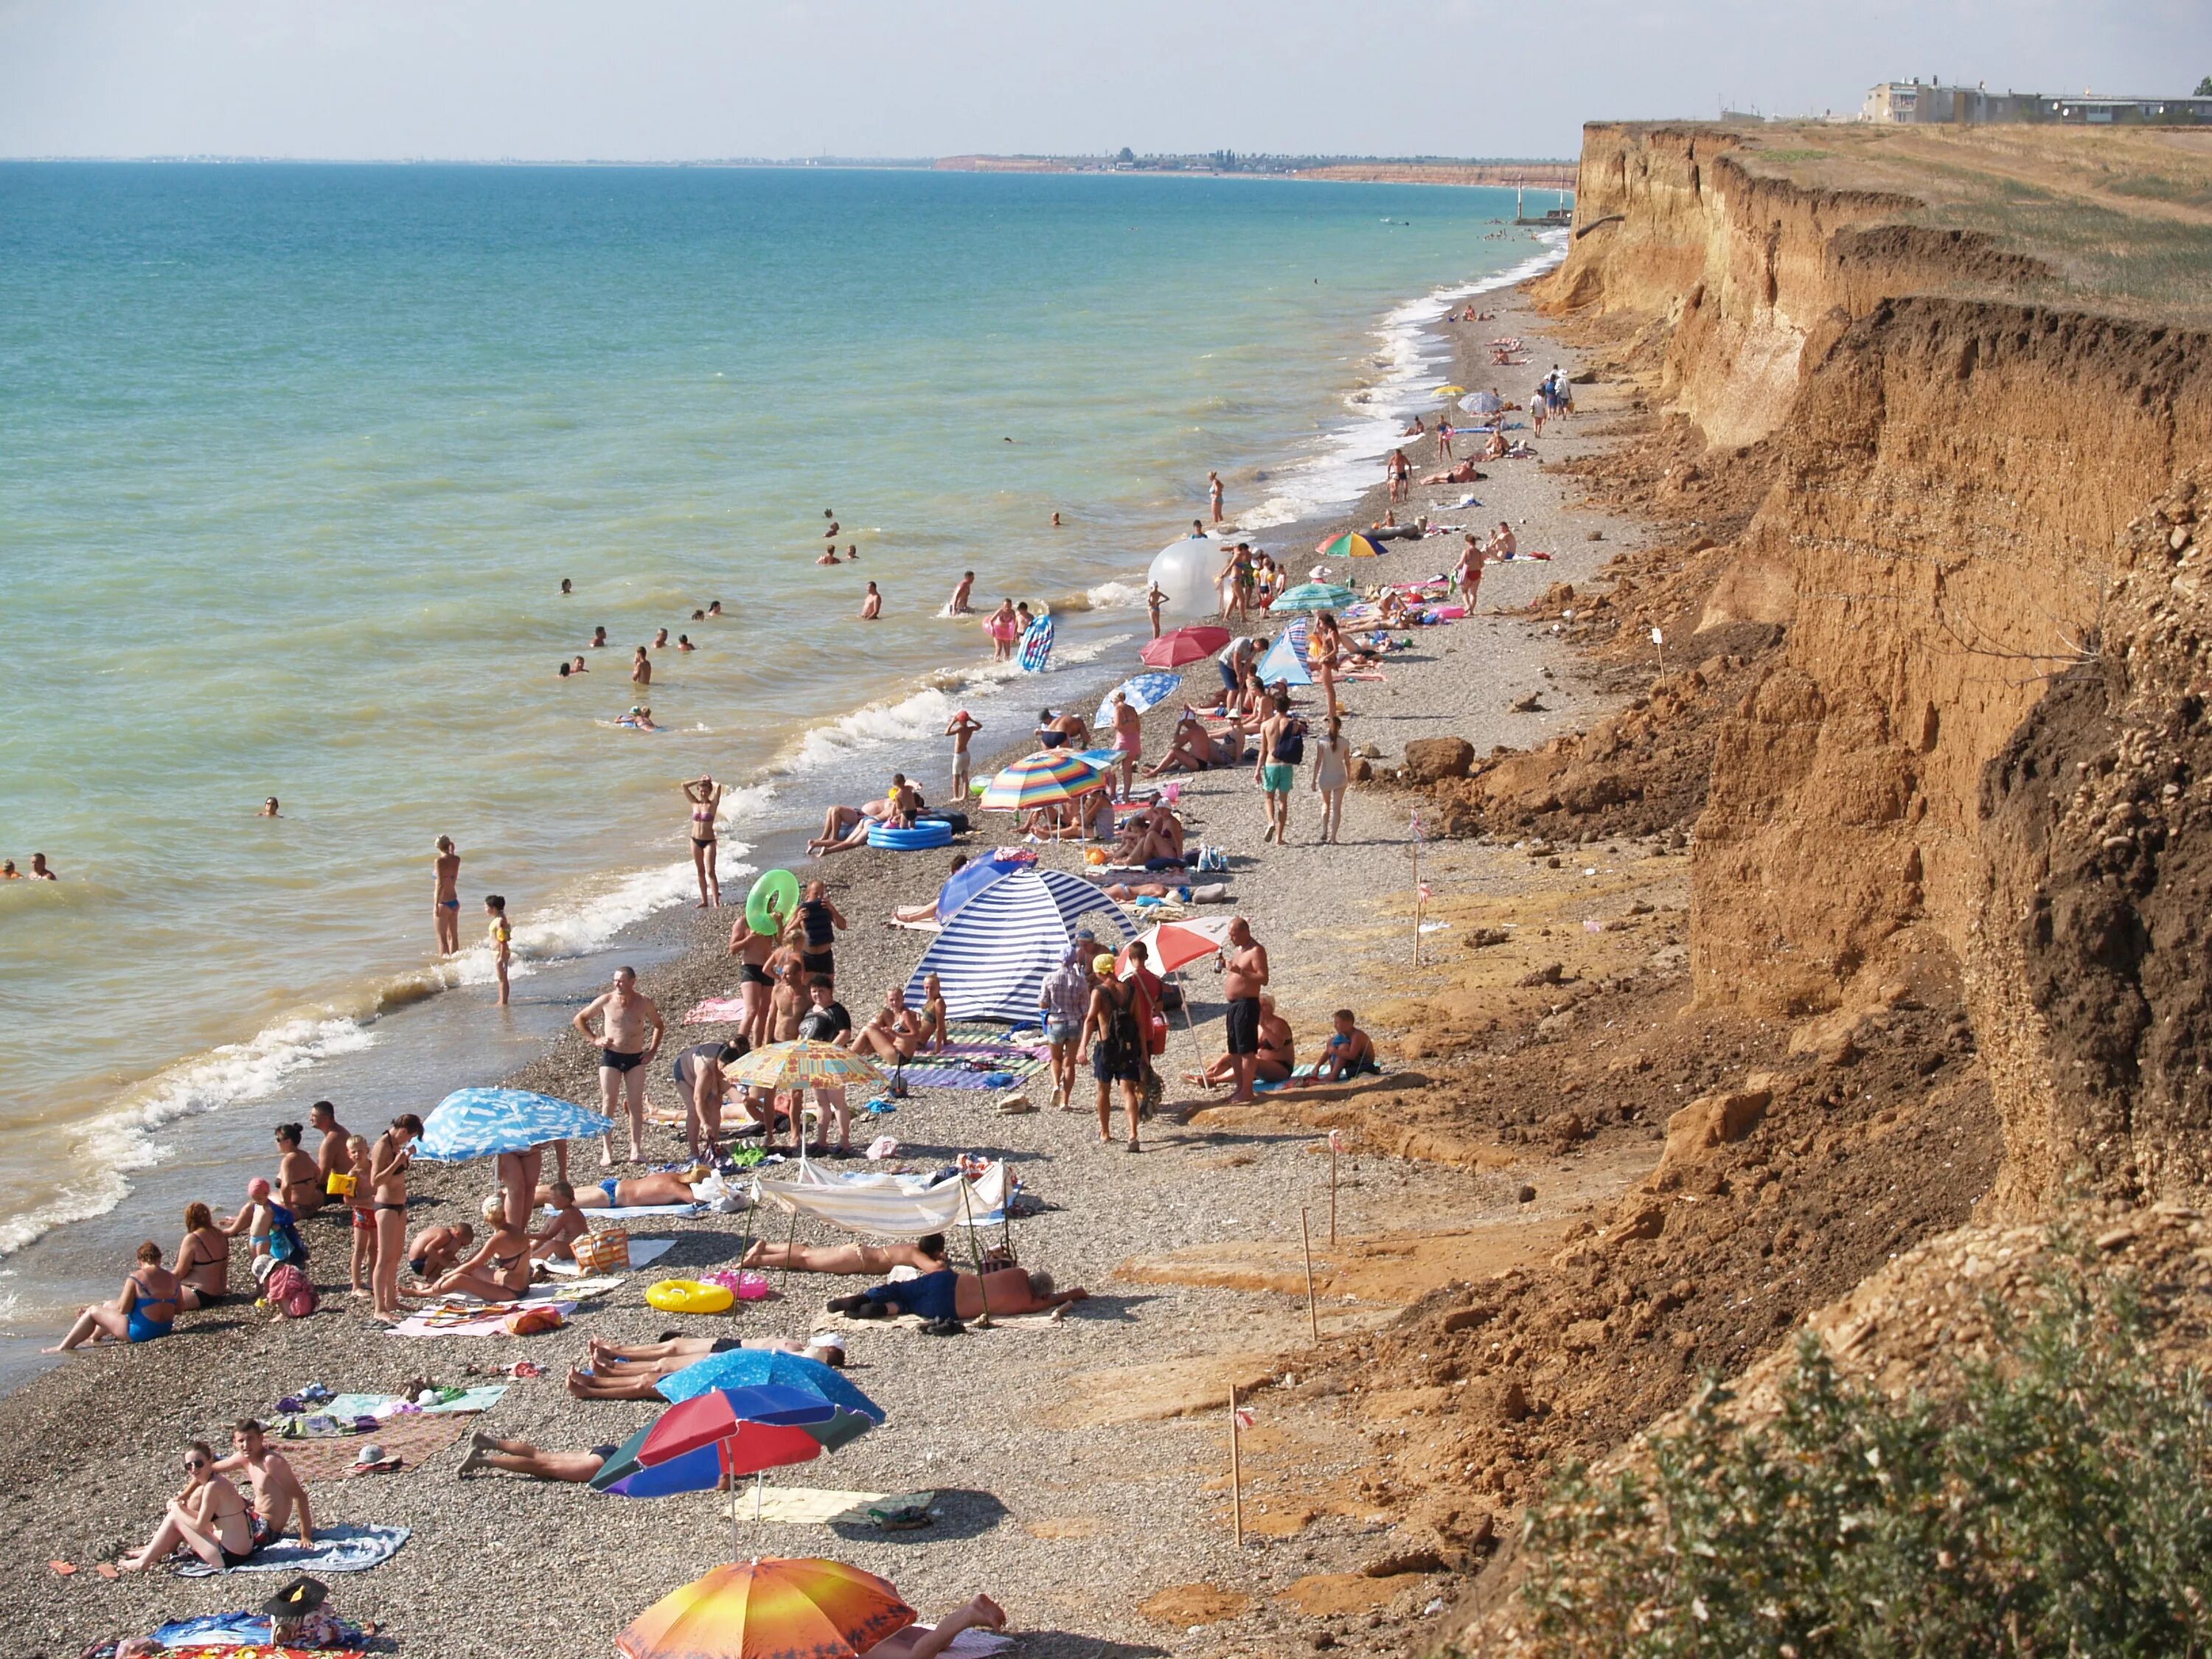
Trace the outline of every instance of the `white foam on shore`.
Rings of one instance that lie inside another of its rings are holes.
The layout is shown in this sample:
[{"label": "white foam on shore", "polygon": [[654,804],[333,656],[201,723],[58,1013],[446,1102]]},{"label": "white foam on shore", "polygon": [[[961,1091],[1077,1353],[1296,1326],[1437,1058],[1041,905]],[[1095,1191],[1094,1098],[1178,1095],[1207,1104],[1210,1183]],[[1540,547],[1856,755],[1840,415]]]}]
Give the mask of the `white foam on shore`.
[{"label": "white foam on shore", "polygon": [[1096,610],[1141,608],[1146,605],[1146,585],[1141,579],[1134,583],[1117,580],[1107,581],[1088,588],[1084,596],[1088,609]]},{"label": "white foam on shore", "polygon": [[1449,343],[1431,331],[1445,313],[1467,299],[1519,283],[1552,267],[1564,258],[1569,232],[1541,233],[1542,251],[1506,270],[1464,284],[1437,289],[1389,312],[1377,332],[1376,380],[1346,398],[1353,416],[1346,425],[1322,437],[1316,450],[1266,481],[1272,493],[1258,506],[1238,515],[1239,529],[1255,531],[1304,520],[1357,499],[1380,477],[1379,460],[1401,441],[1407,416],[1436,402],[1436,365],[1449,356]]}]

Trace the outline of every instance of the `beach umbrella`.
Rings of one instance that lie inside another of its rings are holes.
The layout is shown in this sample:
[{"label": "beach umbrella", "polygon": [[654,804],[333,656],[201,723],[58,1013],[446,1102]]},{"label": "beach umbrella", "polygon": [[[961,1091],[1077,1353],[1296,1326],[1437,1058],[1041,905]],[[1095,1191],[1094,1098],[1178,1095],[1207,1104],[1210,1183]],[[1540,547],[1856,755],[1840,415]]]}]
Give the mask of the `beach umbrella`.
[{"label": "beach umbrella", "polygon": [[979,797],[979,809],[1020,811],[1071,800],[1107,786],[1100,769],[1064,749],[1036,751],[1002,769],[991,781]]},{"label": "beach umbrella", "polygon": [[[1152,672],[1134,676],[1115,690],[1126,695],[1128,705],[1140,714],[1176,694],[1181,686],[1180,676],[1166,672]],[[1102,702],[1092,725],[1110,730],[1114,692],[1109,692]]]},{"label": "beach umbrella", "polygon": [[[1176,971],[1189,963],[1218,954],[1225,949],[1233,917],[1205,917],[1158,924],[1141,935],[1138,942],[1146,945],[1150,969],[1163,974]],[[1123,972],[1127,973],[1130,960],[1129,948],[1125,946],[1119,956]]]},{"label": "beach umbrella", "polygon": [[723,1068],[726,1079],[732,1085],[783,1091],[811,1088],[837,1088],[851,1084],[882,1082],[885,1075],[870,1057],[809,1038],[765,1045]]},{"label": "beach umbrella", "polygon": [[1139,653],[1141,660],[1157,669],[1175,669],[1217,653],[1227,645],[1231,635],[1228,629],[1207,625],[1195,625],[1177,629],[1149,642]]},{"label": "beach umbrella", "polygon": [[1379,545],[1366,535],[1354,531],[1325,539],[1317,545],[1316,551],[1324,557],[1359,557],[1379,556],[1382,550]]},{"label": "beach umbrella", "polygon": [[1339,585],[1308,581],[1297,585],[1276,598],[1270,608],[1272,612],[1338,611],[1348,605],[1356,597],[1352,589]]},{"label": "beach umbrella", "polygon": [[[713,1389],[668,1409],[611,1455],[590,1482],[593,1489],[635,1498],[714,1487],[725,1475],[756,1473],[758,1468],[811,1459],[834,1437],[827,1431],[840,1414],[867,1426],[869,1419],[833,1405],[809,1389],[767,1384]],[[738,1437],[745,1428],[775,1431],[753,1437],[750,1445],[718,1448],[718,1443]],[[844,1444],[861,1430],[835,1435],[836,1443]],[[804,1430],[808,1437],[805,1446],[787,1437]],[[750,1467],[735,1467],[750,1458]]]},{"label": "beach umbrella", "polygon": [[675,1403],[714,1389],[756,1387],[773,1383],[811,1392],[830,1403],[861,1413],[880,1425],[887,1413],[836,1370],[800,1355],[774,1350],[734,1349],[705,1358],[659,1380],[655,1388],[663,1399]]},{"label": "beach umbrella", "polygon": [[1433,395],[1446,398],[1455,398],[1463,394],[1466,389],[1455,384],[1448,384],[1436,388]]},{"label": "beach umbrella", "polygon": [[639,1449],[654,1425],[641,1430],[611,1455],[589,1484],[606,1494],[641,1499],[724,1488],[744,1476],[806,1462],[856,1439],[873,1425],[865,1415],[837,1407],[820,1422],[783,1426],[749,1423],[732,1434],[663,1462],[648,1465],[639,1461]]},{"label": "beach umbrella", "polygon": [[717,1569],[662,1597],[614,1638],[622,1659],[855,1659],[884,1639],[915,1623],[918,1616],[889,1582],[839,1562],[824,1559],[765,1559]]},{"label": "beach umbrella", "polygon": [[1495,391],[1483,390],[1474,393],[1462,399],[1462,407],[1473,412],[1491,416],[1501,410],[1503,400]]},{"label": "beach umbrella", "polygon": [[611,1131],[611,1120],[577,1104],[545,1095],[513,1089],[472,1087],[452,1092],[428,1115],[416,1148],[418,1155],[434,1161],[461,1161],[520,1152],[550,1142],[592,1138]]},{"label": "beach umbrella", "polygon": [[988,887],[1009,876],[1031,866],[1030,861],[1008,861],[992,857],[971,860],[951,875],[941,887],[936,910],[936,920],[941,924],[948,921],[961,908]]}]

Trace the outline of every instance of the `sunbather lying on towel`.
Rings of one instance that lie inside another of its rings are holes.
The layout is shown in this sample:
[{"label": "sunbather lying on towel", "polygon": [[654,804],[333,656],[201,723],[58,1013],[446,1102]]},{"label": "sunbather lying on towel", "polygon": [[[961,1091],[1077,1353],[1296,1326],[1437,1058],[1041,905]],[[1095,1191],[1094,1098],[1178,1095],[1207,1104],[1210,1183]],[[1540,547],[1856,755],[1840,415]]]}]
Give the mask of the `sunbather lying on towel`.
[{"label": "sunbather lying on towel", "polygon": [[847,1244],[834,1247],[755,1241],[748,1249],[740,1265],[746,1267],[769,1268],[845,1275],[887,1276],[894,1267],[908,1266],[923,1273],[939,1271],[948,1266],[946,1236],[937,1232],[915,1242],[896,1242],[885,1245]]},{"label": "sunbather lying on towel", "polygon": [[617,1449],[612,1443],[583,1451],[552,1452],[541,1450],[526,1439],[497,1437],[478,1431],[471,1434],[471,1448],[459,1467],[458,1474],[465,1478],[481,1469],[490,1468],[547,1481],[582,1484],[593,1478]]},{"label": "sunbather lying on towel", "polygon": [[[1486,450],[1477,457],[1462,460],[1445,471],[1423,477],[1420,483],[1429,485],[1469,483],[1482,480],[1487,476],[1476,470],[1476,459],[1498,459],[1504,453],[1502,442],[1494,454]],[[1497,442],[1496,434],[1492,434],[1492,442]]]},{"label": "sunbather lying on towel", "polygon": [[[805,1345],[783,1339],[691,1339],[706,1346],[694,1352],[684,1339],[673,1339],[630,1350],[617,1349],[594,1342],[591,1350],[591,1371],[572,1369],[568,1376],[568,1393],[580,1399],[661,1401],[657,1383],[711,1355],[744,1348],[763,1351],[795,1352],[821,1363],[842,1365],[842,1350],[831,1359],[822,1344]],[[657,1358],[632,1360],[618,1357],[626,1351],[657,1354]]]},{"label": "sunbather lying on towel", "polygon": [[993,1314],[1008,1316],[1042,1311],[1088,1297],[1086,1289],[1054,1291],[1050,1274],[1012,1267],[994,1271],[982,1277],[957,1272],[948,1267],[909,1279],[890,1282],[854,1295],[834,1297],[827,1304],[830,1310],[863,1319],[895,1317],[908,1312],[929,1322],[966,1321],[981,1316],[987,1301]]},{"label": "sunbather lying on towel", "polygon": [[589,1340],[587,1353],[595,1372],[623,1366],[657,1368],[659,1375],[665,1375],[698,1359],[738,1348],[793,1353],[840,1370],[846,1364],[844,1338],[834,1333],[817,1334],[804,1342],[783,1338],[756,1338],[741,1340],[726,1338],[688,1337],[671,1332],[652,1344],[619,1345],[594,1335]]},{"label": "sunbather lying on towel", "polygon": [[[694,1203],[694,1182],[705,1178],[703,1169],[684,1172],[658,1172],[635,1177],[609,1178],[574,1191],[575,1206],[583,1210],[653,1206]],[[554,1185],[538,1187],[535,1200],[541,1205],[558,1202]]]}]

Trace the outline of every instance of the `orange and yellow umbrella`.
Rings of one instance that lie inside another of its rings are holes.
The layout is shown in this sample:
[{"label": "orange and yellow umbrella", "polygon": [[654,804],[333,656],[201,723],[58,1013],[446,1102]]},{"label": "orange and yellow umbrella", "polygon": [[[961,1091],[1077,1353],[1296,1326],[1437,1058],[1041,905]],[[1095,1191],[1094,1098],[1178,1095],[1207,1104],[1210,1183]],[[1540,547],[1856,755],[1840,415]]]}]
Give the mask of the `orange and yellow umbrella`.
[{"label": "orange and yellow umbrella", "polygon": [[823,1559],[768,1559],[717,1569],[661,1598],[616,1638],[615,1646],[626,1659],[854,1659],[918,1617],[889,1582],[847,1565]]}]

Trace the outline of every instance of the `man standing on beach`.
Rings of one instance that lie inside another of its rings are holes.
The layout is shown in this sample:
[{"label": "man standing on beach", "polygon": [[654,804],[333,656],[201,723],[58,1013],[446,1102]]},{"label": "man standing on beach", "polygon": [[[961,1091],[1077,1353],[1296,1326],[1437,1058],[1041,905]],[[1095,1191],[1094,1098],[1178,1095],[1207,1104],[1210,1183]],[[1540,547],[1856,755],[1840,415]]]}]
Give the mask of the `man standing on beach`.
[{"label": "man standing on beach", "polygon": [[[629,1126],[629,1162],[642,1162],[646,1068],[658,1052],[666,1034],[663,1017],[653,1000],[637,990],[634,969],[623,965],[614,971],[611,988],[574,1015],[572,1026],[599,1051],[599,1073],[605,1113],[616,1119],[626,1113]],[[610,1137],[602,1136],[602,1164],[613,1163]],[[602,1027],[595,1033],[591,1024],[596,1017]]]},{"label": "man standing on beach", "polygon": [[965,805],[970,793],[969,738],[981,726],[964,708],[957,711],[945,730],[945,734],[953,738],[955,742],[951,798],[955,805]]},{"label": "man standing on beach", "polygon": [[1295,784],[1297,766],[1303,761],[1304,723],[1291,714],[1288,688],[1277,687],[1269,710],[1259,728],[1255,778],[1265,793],[1268,827],[1262,839],[1286,846],[1289,796]]},{"label": "man standing on beach", "polygon": [[1241,915],[1231,921],[1228,933],[1230,950],[1224,989],[1228,1002],[1226,1046],[1235,1073],[1235,1088],[1229,1103],[1248,1103],[1254,1099],[1253,1083],[1260,1043],[1261,1011],[1259,996],[1270,980],[1267,951],[1255,941],[1247,921]]},{"label": "man standing on beach", "polygon": [[452,955],[459,951],[459,908],[457,884],[460,860],[451,837],[441,834],[435,843],[434,915],[439,953]]}]

